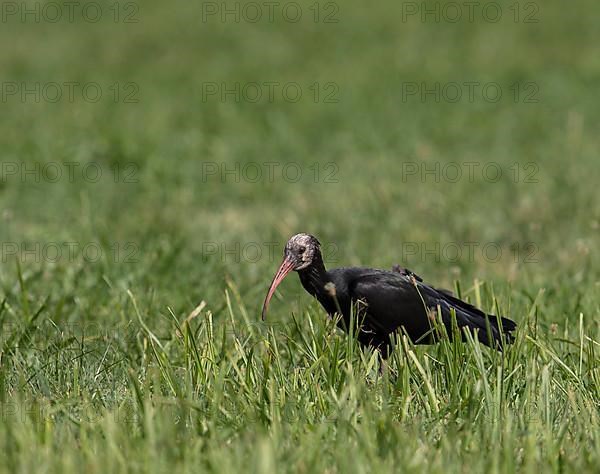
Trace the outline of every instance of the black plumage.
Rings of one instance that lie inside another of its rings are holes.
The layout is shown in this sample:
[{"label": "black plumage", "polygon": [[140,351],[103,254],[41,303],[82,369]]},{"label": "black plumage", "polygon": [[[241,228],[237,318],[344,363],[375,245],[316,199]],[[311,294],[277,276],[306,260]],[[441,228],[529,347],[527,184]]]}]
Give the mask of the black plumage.
[{"label": "black plumage", "polygon": [[[391,333],[404,331],[415,344],[429,344],[438,341],[439,331],[434,330],[434,322],[439,314],[449,336],[455,337],[455,325],[464,339],[464,327],[476,333],[480,342],[501,351],[504,343],[511,343],[513,339],[511,333],[517,326],[511,319],[486,314],[474,306],[455,297],[447,290],[436,289],[424,283],[420,277],[409,270],[395,265],[392,271],[355,267],[326,270],[323,261],[318,240],[309,234],[297,234],[288,241],[284,254],[284,259],[271,285],[263,306],[263,319],[266,313],[269,301],[277,286],[290,271],[294,270],[298,272],[303,287],[320,302],[329,315],[342,314],[338,325],[347,331],[351,322],[351,314],[355,314],[358,340],[361,344],[371,346],[379,350],[384,358],[388,356],[391,345]],[[457,322],[453,325],[453,313]]]}]

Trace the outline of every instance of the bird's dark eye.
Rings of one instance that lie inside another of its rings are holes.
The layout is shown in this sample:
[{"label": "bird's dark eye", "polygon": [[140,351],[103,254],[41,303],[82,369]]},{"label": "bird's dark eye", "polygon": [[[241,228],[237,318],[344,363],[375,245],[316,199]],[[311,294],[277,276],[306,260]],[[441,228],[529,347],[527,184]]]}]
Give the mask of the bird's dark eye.
[{"label": "bird's dark eye", "polygon": [[303,246],[300,246],[298,249],[299,252],[302,253],[307,249]]}]

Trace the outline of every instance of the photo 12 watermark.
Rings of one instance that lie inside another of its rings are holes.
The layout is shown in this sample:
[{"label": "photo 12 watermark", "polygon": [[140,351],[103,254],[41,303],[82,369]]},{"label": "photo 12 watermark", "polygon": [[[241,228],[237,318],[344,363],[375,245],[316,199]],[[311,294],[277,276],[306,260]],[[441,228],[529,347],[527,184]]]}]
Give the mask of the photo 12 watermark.
[{"label": "photo 12 watermark", "polygon": [[414,181],[425,183],[452,183],[467,182],[472,183],[476,182],[495,183],[506,180],[516,184],[520,183],[531,184],[539,183],[538,175],[540,168],[536,162],[504,164],[493,162],[466,161],[462,162],[440,162],[410,161],[401,163],[401,179],[403,183]]},{"label": "photo 12 watermark", "polygon": [[23,184],[30,183],[74,183],[79,182],[95,184],[104,181],[111,181],[115,183],[134,184],[139,182],[139,165],[133,162],[123,163],[117,163],[108,166],[97,162],[56,162],[52,161],[46,162],[35,162],[3,161],[0,165],[0,184],[15,182]]},{"label": "photo 12 watermark", "polygon": [[97,402],[86,400],[79,400],[76,404],[58,405],[51,400],[42,398],[37,398],[32,400],[6,400],[0,402],[0,420],[4,423],[16,423],[31,424],[42,427],[66,415],[70,420],[79,424],[93,424],[98,423],[105,419],[109,418],[116,423],[138,423],[141,419],[141,414],[136,404],[130,403],[124,403],[111,409],[106,409]]},{"label": "photo 12 watermark", "polygon": [[23,23],[37,24],[46,23],[50,24],[65,23],[98,23],[102,21],[109,21],[115,23],[133,24],[140,22],[140,3],[130,1],[102,3],[93,1],[67,1],[63,2],[49,1],[36,1],[32,2],[20,1],[3,1],[0,7],[0,23]]},{"label": "photo 12 watermark", "polygon": [[546,407],[541,406],[535,402],[524,403],[520,409],[516,410],[509,407],[503,404],[497,404],[486,400],[486,406],[481,409],[482,415],[487,423],[493,424],[497,424],[505,422],[506,418],[510,417],[514,423],[521,423],[525,426],[538,425],[545,425],[548,419],[546,412]]},{"label": "photo 12 watermark", "polygon": [[400,247],[402,262],[409,264],[434,262],[439,263],[472,263],[478,261],[484,261],[490,263],[496,263],[504,261],[527,264],[539,262],[539,246],[533,241],[508,243],[471,241],[449,242],[402,242]]},{"label": "photo 12 watermark", "polygon": [[35,330],[28,328],[26,322],[21,321],[17,322],[3,321],[0,325],[0,344],[9,347],[19,343],[25,348],[33,348],[41,350],[53,343],[60,343],[66,340],[74,340],[80,342],[84,338],[99,340],[119,339],[134,342],[139,334],[139,328],[132,324],[122,327],[116,327],[92,321],[51,322],[47,319],[42,319],[36,325]]},{"label": "photo 12 watermark", "polygon": [[318,163],[320,162],[307,163],[289,162],[270,161],[264,162],[229,163],[219,162],[204,162],[200,163],[201,183],[217,182],[222,183],[248,183],[252,184],[281,182],[290,184],[301,183],[319,183],[332,184],[339,183],[339,166],[334,162]]},{"label": "photo 12 watermark", "polygon": [[37,399],[33,400],[25,401],[20,400],[16,401],[6,400],[0,402],[0,420],[4,423],[30,423],[41,426],[52,420],[51,411],[51,404],[50,400]]},{"label": "photo 12 watermark", "polygon": [[70,81],[60,82],[51,81],[45,82],[5,81],[0,83],[0,103],[33,103],[37,104],[44,103],[54,104],[59,103],[82,103],[95,104],[101,102],[108,102],[128,104],[137,104],[140,100],[140,88],[137,82],[117,82],[102,84],[93,81],[89,82]]},{"label": "photo 12 watermark", "polygon": [[495,104],[504,101],[526,104],[535,104],[540,102],[540,87],[537,82],[532,81],[520,82],[505,85],[492,81],[487,82],[477,81],[451,81],[447,82],[431,81],[407,81],[401,83],[401,102],[406,103],[410,102],[431,103],[474,103],[479,102]]},{"label": "photo 12 watermark", "polygon": [[401,20],[403,24],[412,21],[419,21],[423,23],[474,23],[478,22],[485,23],[497,23],[503,21],[511,21],[515,23],[535,24],[540,22],[540,5],[536,2],[527,1],[506,3],[481,1],[441,2],[409,1],[411,2],[402,2],[401,13]]},{"label": "photo 12 watermark", "polygon": [[[0,420],[4,423],[20,423],[41,426],[54,422],[59,418],[66,415],[70,421],[79,424],[97,424],[109,419],[116,424],[137,424],[143,422],[144,414],[137,403],[125,402],[111,408],[104,407],[98,401],[80,400],[75,404],[58,405],[49,400],[41,398],[36,400],[16,401],[7,400],[0,403]],[[285,424],[295,424],[309,417],[314,417],[316,424],[335,423],[338,416],[334,410],[328,413],[301,403],[287,400],[271,402],[268,416],[270,420]],[[180,423],[190,416],[195,419],[210,418],[214,415],[214,408],[196,405],[192,407],[172,403],[160,398],[154,401],[153,416],[165,418],[174,423]],[[265,411],[258,409],[252,409],[247,405],[239,405],[229,397],[220,402],[220,410],[226,415],[216,420],[216,426],[231,426],[232,419],[242,419],[244,424],[261,424],[267,421]]]},{"label": "photo 12 watermark", "polygon": [[251,2],[240,2],[212,1],[202,2],[201,23],[217,22],[226,23],[274,23],[278,22],[295,23],[306,21],[315,23],[334,24],[339,22],[340,7],[338,3],[330,1],[312,3],[308,6],[303,7],[300,3],[292,1],[288,2],[271,1]]},{"label": "photo 12 watermark", "polygon": [[[223,263],[255,263],[263,261],[271,263],[279,263],[282,259],[284,248],[280,242],[268,241],[259,242],[253,241],[240,242],[238,241],[206,241],[201,243],[201,254],[204,259],[209,260],[217,260]],[[336,263],[339,258],[339,247],[335,244],[331,243],[321,246],[321,252],[325,263]]]},{"label": "photo 12 watermark", "polygon": [[80,262],[95,263],[103,261],[114,263],[135,263],[139,261],[140,247],[136,242],[113,242],[109,243],[91,242],[67,241],[31,242],[3,241],[0,245],[0,262],[6,264],[16,260],[21,264],[46,263],[52,264]]},{"label": "photo 12 watermark", "polygon": [[316,103],[332,104],[340,102],[340,87],[336,82],[330,81],[301,84],[297,82],[265,81],[235,82],[216,82],[202,82],[201,87],[201,100],[204,104],[208,102],[235,103],[249,103],[253,104],[262,103],[297,103],[301,101]]}]

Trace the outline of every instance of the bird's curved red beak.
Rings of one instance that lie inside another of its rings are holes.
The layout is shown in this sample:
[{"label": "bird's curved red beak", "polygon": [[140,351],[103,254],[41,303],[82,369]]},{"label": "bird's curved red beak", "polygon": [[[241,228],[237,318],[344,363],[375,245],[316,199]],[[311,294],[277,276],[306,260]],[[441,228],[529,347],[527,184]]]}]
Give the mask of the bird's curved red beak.
[{"label": "bird's curved red beak", "polygon": [[266,314],[270,300],[272,297],[277,287],[285,277],[288,274],[293,270],[295,266],[295,262],[289,256],[285,256],[276,273],[272,281],[262,307],[262,320],[264,321],[266,317]]}]

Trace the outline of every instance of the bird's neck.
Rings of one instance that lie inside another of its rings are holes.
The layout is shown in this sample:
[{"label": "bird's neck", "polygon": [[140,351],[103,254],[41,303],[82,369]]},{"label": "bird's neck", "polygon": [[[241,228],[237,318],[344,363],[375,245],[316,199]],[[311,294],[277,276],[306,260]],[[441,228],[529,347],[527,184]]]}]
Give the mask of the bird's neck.
[{"label": "bird's neck", "polygon": [[301,282],[306,291],[320,300],[325,296],[328,294],[325,286],[329,281],[325,267],[320,252],[313,257],[311,265],[303,269],[298,271]]}]

